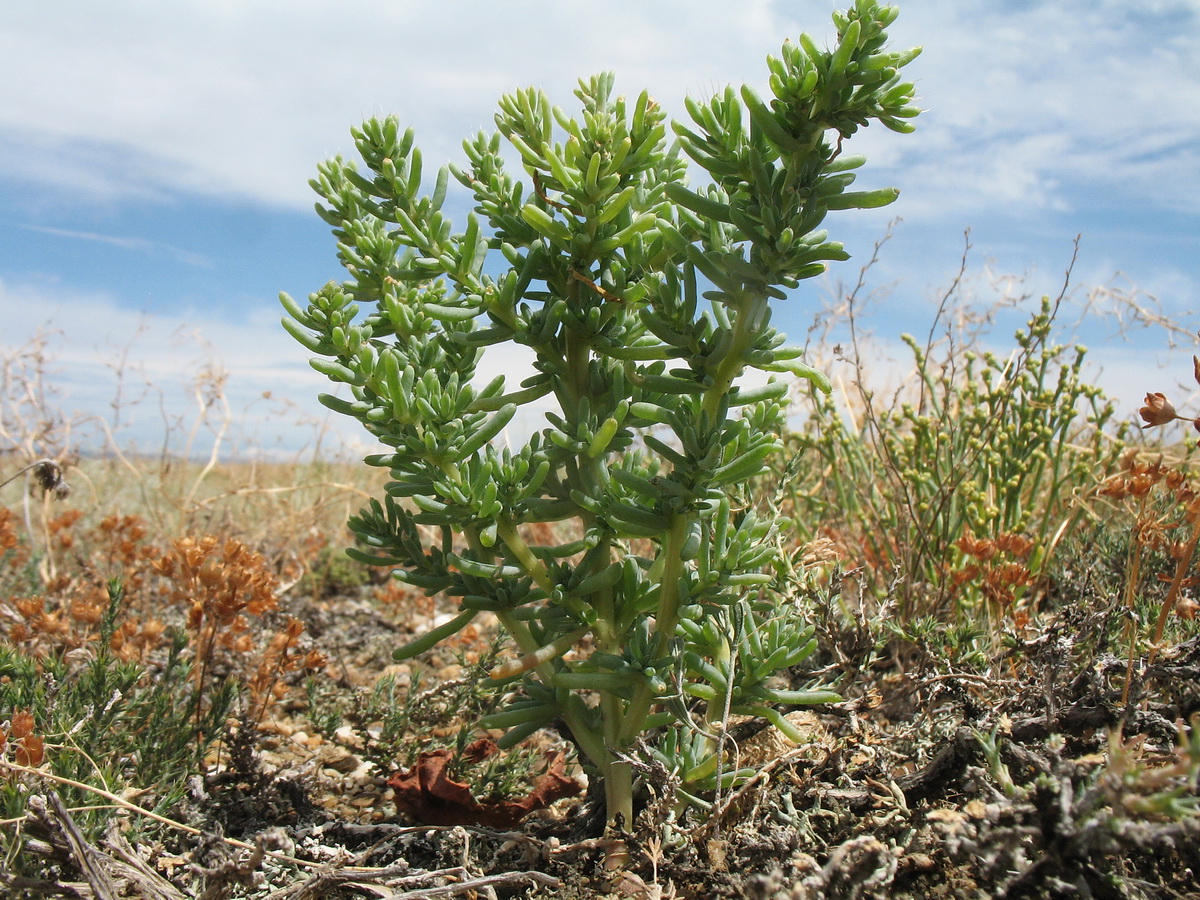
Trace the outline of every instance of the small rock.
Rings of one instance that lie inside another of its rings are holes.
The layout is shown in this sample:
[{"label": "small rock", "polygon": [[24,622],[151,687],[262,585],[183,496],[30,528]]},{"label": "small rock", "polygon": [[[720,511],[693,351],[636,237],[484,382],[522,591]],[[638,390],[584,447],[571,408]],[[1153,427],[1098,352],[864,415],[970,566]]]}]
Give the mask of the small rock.
[{"label": "small rock", "polygon": [[360,759],[342,746],[325,744],[321,749],[318,755],[318,759],[321,765],[342,774],[348,774],[356,770],[360,764]]},{"label": "small rock", "polygon": [[337,741],[344,746],[359,749],[363,746],[363,742],[361,738],[351,725],[343,725],[335,731],[334,736]]}]

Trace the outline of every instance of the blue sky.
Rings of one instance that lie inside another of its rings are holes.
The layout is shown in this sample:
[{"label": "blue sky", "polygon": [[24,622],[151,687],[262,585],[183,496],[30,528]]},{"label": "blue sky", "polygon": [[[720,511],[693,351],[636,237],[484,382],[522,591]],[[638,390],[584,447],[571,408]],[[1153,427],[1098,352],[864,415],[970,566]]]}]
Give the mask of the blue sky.
[{"label": "blue sky", "polygon": [[[460,140],[489,125],[498,95],[522,85],[539,85],[568,108],[576,78],[610,68],[627,95],[646,88],[674,115],[682,118],[684,96],[705,97],[729,83],[765,85],[764,57],[804,30],[828,41],[832,2],[813,0],[610,2],[531,0],[488,4],[422,0],[188,0],[156,5],[135,0],[7,0],[0,8],[0,345],[9,357],[40,329],[46,331],[64,409],[112,420],[116,360],[125,358],[125,399],[143,398],[116,422],[122,439],[154,448],[166,426],[179,438],[196,406],[194,382],[217,365],[242,447],[292,448],[311,437],[321,381],[279,326],[278,290],[302,297],[340,273],[327,227],[314,215],[308,181],[320,159],[352,151],[348,129],[366,117],[395,113],[414,127],[429,164],[461,160]],[[937,294],[957,270],[966,228],[972,233],[971,286],[986,298],[995,274],[1025,276],[1023,291],[1057,293],[1077,233],[1083,236],[1073,280],[1081,299],[1093,285],[1132,288],[1191,333],[1200,296],[1200,0],[1025,0],[908,0],[891,32],[894,46],[922,45],[925,51],[908,69],[925,112],[909,137],[871,127],[851,144],[868,157],[862,187],[900,186],[900,201],[885,210],[832,216],[826,224],[854,255],[820,284],[807,285],[776,313],[776,325],[801,340],[823,292],[854,278],[892,218],[901,218],[868,284],[887,291],[866,322],[886,348],[902,330],[925,334]],[[1189,373],[1190,339],[1152,327],[1127,345],[1112,338],[1112,324],[1093,319],[1083,329],[1101,380],[1133,417],[1141,394]]]}]

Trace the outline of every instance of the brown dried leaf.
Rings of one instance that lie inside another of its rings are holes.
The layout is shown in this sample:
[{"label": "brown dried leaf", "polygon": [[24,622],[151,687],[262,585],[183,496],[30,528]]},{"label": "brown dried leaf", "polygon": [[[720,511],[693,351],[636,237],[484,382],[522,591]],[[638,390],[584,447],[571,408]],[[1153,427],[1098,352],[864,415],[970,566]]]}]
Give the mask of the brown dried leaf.
[{"label": "brown dried leaf", "polygon": [[[530,793],[520,800],[498,800],[481,802],[474,797],[468,785],[452,780],[446,772],[454,754],[449,748],[421,753],[416,763],[406,772],[397,772],[387,782],[394,789],[397,807],[424,824],[439,825],[475,825],[503,829],[514,828],[527,814],[547,807],[558,800],[581,793],[582,785],[565,775],[565,760],[562,754],[556,756],[545,773],[536,780]],[[499,751],[493,741],[482,739],[466,747],[463,752],[465,759],[483,760]]]}]

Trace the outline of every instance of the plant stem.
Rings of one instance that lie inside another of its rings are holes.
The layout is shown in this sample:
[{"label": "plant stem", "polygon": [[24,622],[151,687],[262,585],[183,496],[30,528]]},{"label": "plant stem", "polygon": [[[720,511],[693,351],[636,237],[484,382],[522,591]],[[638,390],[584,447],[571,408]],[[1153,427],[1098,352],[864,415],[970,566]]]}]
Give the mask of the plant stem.
[{"label": "plant stem", "polygon": [[1192,531],[1183,552],[1177,559],[1176,570],[1169,588],[1168,594],[1162,605],[1156,624],[1146,665],[1152,664],[1157,654],[1167,619],[1177,603],[1187,573],[1190,567],[1200,540],[1200,507],[1200,502],[1194,501],[1188,512],[1192,522]]},{"label": "plant stem", "polygon": [[510,521],[504,520],[497,525],[497,535],[521,565],[525,571],[541,589],[549,593],[553,591],[554,585],[544,564],[535,555]]},{"label": "plant stem", "polygon": [[767,297],[747,295],[737,307],[732,339],[728,352],[718,365],[714,378],[714,384],[705,394],[702,406],[710,427],[716,428],[723,424],[722,410],[727,409],[728,395],[737,377],[741,375],[746,366],[745,354],[763,324],[765,315],[768,311]]},{"label": "plant stem", "polygon": [[[660,580],[660,598],[655,623],[656,642],[655,657],[661,657],[666,654],[678,623],[679,593],[678,584],[684,565],[681,556],[681,550],[687,534],[688,518],[676,514],[671,520],[659,557],[664,563]],[[625,713],[624,721],[618,735],[619,746],[628,746],[642,730],[654,698],[650,683],[644,680],[637,687]]]},{"label": "plant stem", "polygon": [[[605,776],[609,767],[608,754],[601,738],[574,709],[567,705],[562,708],[562,716],[580,747]],[[533,636],[525,623],[503,611],[496,611],[497,618],[525,654],[535,654],[540,648],[540,644]],[[543,683],[550,686],[555,671],[549,661],[542,661],[537,664],[535,670]]]}]

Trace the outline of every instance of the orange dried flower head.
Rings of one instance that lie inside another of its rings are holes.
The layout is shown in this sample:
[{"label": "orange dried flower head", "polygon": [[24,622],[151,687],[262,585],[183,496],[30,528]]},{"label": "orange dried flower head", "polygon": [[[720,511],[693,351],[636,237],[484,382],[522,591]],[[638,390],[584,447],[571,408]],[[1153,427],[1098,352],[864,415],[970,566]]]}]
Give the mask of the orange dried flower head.
[{"label": "orange dried flower head", "polygon": [[974,564],[965,567],[964,569],[957,571],[951,573],[951,579],[955,587],[960,587],[964,584],[975,579],[980,574],[981,570],[979,566]]},{"label": "orange dried flower head", "polygon": [[1130,492],[1128,480],[1121,476],[1112,476],[1104,482],[1099,491],[1100,495],[1112,497],[1119,500],[1127,496]]},{"label": "orange dried flower head", "polygon": [[997,549],[995,542],[986,538],[976,538],[965,531],[963,536],[956,542],[956,546],[966,555],[985,561],[990,559],[994,556]]},{"label": "orange dried flower head", "polygon": [[19,544],[16,528],[16,517],[14,513],[5,507],[0,507],[0,551],[13,549]]},{"label": "orange dried flower head", "polygon": [[1021,534],[1012,532],[1004,532],[997,536],[996,541],[998,549],[1018,559],[1024,559],[1028,557],[1036,545],[1033,540]]},{"label": "orange dried flower head", "polygon": [[14,758],[18,765],[35,768],[41,765],[45,758],[44,745],[44,740],[40,735],[30,734],[23,738],[21,742],[15,747]]},{"label": "orange dried flower head", "polygon": [[27,597],[17,598],[11,601],[11,604],[24,618],[29,619],[42,615],[44,611],[44,598],[39,596],[35,597]]},{"label": "orange dried flower head", "polygon": [[105,609],[105,604],[99,601],[95,595],[74,598],[69,605],[69,614],[75,622],[86,625],[93,625],[99,623],[103,617]]},{"label": "orange dried flower head", "polygon": [[248,634],[241,634],[232,641],[231,649],[240,654],[247,654],[253,651],[255,647],[254,638]]},{"label": "orange dried flower head", "polygon": [[1013,562],[1002,566],[997,570],[996,583],[1008,586],[1030,586],[1035,582],[1028,568],[1019,563]]},{"label": "orange dried flower head", "polygon": [[77,523],[82,516],[82,512],[76,508],[65,512],[55,517],[47,522],[47,529],[53,534],[58,534],[69,530]]},{"label": "orange dried flower head", "polygon": [[33,715],[27,710],[18,710],[13,713],[10,725],[10,731],[11,737],[15,740],[21,739],[32,733],[35,725],[35,721]]},{"label": "orange dried flower head", "polygon": [[1129,492],[1135,496],[1139,497],[1143,497],[1147,495],[1155,484],[1155,479],[1150,474],[1140,474],[1129,480]]},{"label": "orange dried flower head", "polygon": [[1173,406],[1161,392],[1146,393],[1144,406],[1139,409],[1139,413],[1144,422],[1143,428],[1164,425],[1175,420],[1178,416]]}]

